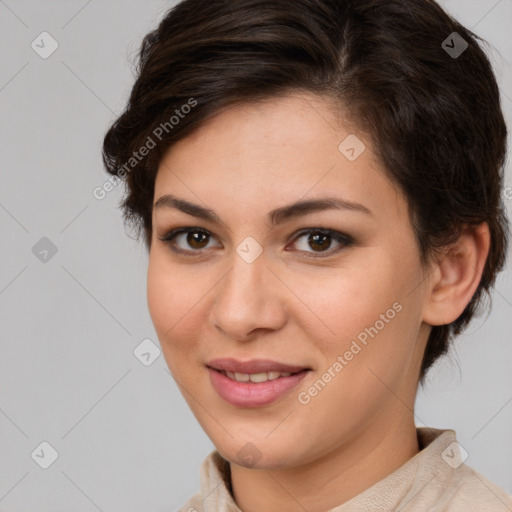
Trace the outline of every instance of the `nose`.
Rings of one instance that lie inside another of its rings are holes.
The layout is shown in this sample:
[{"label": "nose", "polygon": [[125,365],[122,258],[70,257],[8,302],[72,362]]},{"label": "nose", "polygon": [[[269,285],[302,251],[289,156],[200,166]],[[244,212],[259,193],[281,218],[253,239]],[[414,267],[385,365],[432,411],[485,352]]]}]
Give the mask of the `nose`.
[{"label": "nose", "polygon": [[210,321],[215,328],[221,331],[224,336],[240,341],[249,341],[262,332],[279,330],[286,322],[285,293],[286,289],[270,268],[263,252],[253,263],[248,263],[234,252],[232,268],[215,288],[216,295],[210,313]]}]

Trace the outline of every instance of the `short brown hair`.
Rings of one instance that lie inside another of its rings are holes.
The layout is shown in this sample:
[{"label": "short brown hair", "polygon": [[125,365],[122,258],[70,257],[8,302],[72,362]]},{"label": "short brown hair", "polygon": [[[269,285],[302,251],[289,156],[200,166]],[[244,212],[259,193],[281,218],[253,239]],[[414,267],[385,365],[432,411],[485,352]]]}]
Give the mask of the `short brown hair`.
[{"label": "short brown hair", "polygon": [[[504,264],[508,238],[508,223],[501,200],[507,131],[500,104],[499,90],[489,61],[478,42],[482,40],[449,16],[433,0],[184,0],[168,11],[158,27],[144,38],[139,56],[138,75],[124,113],[112,124],[104,139],[103,158],[107,171],[115,176],[148,140],[158,138],[158,144],[127,172],[123,172],[127,193],[122,203],[125,221],[144,231],[147,250],[151,247],[154,186],[158,165],[165,151],[175,142],[187,136],[213,115],[230,106],[298,91],[312,92],[335,100],[369,136],[389,176],[405,193],[423,264],[438,250],[456,240],[464,226],[487,222],[491,233],[490,250],[478,289],[459,318],[447,325],[433,326],[422,362],[421,381],[430,365],[447,350],[449,339],[465,328]],[[169,119],[193,99],[195,105],[174,124]],[[447,51],[457,44],[460,55]]]}]

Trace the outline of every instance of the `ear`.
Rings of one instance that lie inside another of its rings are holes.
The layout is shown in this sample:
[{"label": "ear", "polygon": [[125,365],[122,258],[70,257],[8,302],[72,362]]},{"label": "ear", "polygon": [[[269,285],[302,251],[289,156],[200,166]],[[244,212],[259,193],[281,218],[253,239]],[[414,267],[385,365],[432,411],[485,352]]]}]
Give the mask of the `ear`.
[{"label": "ear", "polygon": [[476,226],[467,226],[455,243],[446,248],[433,265],[430,274],[429,285],[423,311],[423,322],[432,325],[444,325],[455,321],[462,313],[474,294],[479,284],[488,254],[490,243],[490,234],[488,224],[484,222]]}]

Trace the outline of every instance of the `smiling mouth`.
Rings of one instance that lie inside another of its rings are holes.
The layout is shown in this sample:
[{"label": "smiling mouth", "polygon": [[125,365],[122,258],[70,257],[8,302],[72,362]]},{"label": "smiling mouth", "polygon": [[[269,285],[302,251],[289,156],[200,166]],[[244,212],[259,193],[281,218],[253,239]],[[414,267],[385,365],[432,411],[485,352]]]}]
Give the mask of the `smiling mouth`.
[{"label": "smiling mouth", "polygon": [[274,371],[254,373],[251,374],[247,373],[242,373],[220,370],[215,370],[231,379],[238,382],[242,382],[261,383],[282,378],[290,377],[290,376],[307,371],[309,371],[305,369],[298,372],[284,372]]},{"label": "smiling mouth", "polygon": [[[234,372],[225,368],[217,368],[207,365],[210,376],[211,385],[222,399],[231,405],[240,408],[255,408],[269,405],[289,393],[312,371],[308,368],[301,368],[297,366],[284,365],[280,363],[273,363],[274,369],[263,372],[262,364],[252,362],[253,373]],[[240,368],[240,363],[238,369],[250,370],[248,368]],[[276,365],[282,367],[276,369]]]}]

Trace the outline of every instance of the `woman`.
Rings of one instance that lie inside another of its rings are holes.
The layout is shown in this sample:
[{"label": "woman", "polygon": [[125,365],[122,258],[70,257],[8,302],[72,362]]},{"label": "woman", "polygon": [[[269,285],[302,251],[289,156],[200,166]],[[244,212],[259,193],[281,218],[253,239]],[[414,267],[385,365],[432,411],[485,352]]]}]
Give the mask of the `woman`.
[{"label": "woman", "polygon": [[203,0],[185,0],[172,9],[142,43],[138,75],[126,110],[105,134],[104,159],[108,173],[126,180],[125,219],[143,232],[149,253],[148,307],[168,365],[189,406],[216,448],[202,463],[201,489],[181,511],[279,511],[512,510],[512,497],[463,463],[467,454],[457,443],[454,431],[414,426],[414,405],[417,388],[436,359],[445,353],[451,339],[467,325],[504,264],[508,229],[501,202],[506,133],[495,77],[475,35],[455,22],[432,0]]}]

